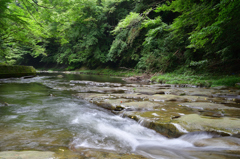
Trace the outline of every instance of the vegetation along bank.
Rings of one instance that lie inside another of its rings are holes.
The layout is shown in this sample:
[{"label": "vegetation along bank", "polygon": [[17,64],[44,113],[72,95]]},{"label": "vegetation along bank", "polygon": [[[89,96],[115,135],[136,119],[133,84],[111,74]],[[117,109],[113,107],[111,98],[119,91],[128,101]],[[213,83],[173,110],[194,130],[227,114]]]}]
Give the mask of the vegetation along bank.
[{"label": "vegetation along bank", "polygon": [[104,68],[108,67],[113,69],[122,67],[148,73],[165,73],[176,72],[179,74],[189,73],[190,75],[204,73],[218,73],[228,75],[239,74],[240,62],[240,27],[239,23],[240,19],[240,3],[235,0],[221,0],[217,1],[213,0],[207,1],[185,0],[164,1],[152,0],[80,0],[76,1],[60,0],[45,1],[41,0],[36,1],[26,0],[1,0],[0,5],[0,63],[24,65],[31,65],[37,68],[47,67],[49,68],[54,67],[63,68],[67,70],[74,70],[85,66],[91,69]]},{"label": "vegetation along bank", "polygon": [[31,66],[16,66],[18,65],[12,66],[4,66],[0,65],[0,78],[18,77],[20,77],[24,76],[25,78],[35,76],[36,74],[36,70]]}]

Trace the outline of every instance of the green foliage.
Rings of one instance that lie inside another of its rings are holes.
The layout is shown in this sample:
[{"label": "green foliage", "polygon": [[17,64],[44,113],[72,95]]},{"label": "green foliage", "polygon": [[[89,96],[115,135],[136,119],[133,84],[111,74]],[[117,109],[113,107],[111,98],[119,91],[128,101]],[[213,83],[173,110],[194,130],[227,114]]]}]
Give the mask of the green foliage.
[{"label": "green foliage", "polygon": [[115,40],[114,40],[112,45],[111,46],[110,50],[108,54],[108,58],[112,61],[116,62],[117,60],[117,58],[121,56],[121,52],[122,53],[127,49],[127,45],[126,41],[128,34],[129,30],[125,29],[123,30],[117,35]]},{"label": "green foliage", "polygon": [[145,20],[142,24],[142,28],[145,28],[147,31],[146,37],[144,42],[143,43],[143,48],[141,52],[142,56],[138,64],[137,63],[137,68],[146,70],[151,71],[157,71],[164,72],[168,70],[170,69],[168,68],[174,68],[175,63],[177,58],[179,58],[176,56],[181,56],[181,52],[179,50],[177,43],[177,41],[173,36],[171,32],[169,32],[169,27],[166,23],[162,22],[161,18],[159,17],[154,18],[156,19],[149,19]]},{"label": "green foliage", "polygon": [[1,13],[0,11],[0,18],[1,20],[0,25],[2,26],[0,29],[0,52],[1,52],[0,56],[2,56],[7,63],[11,64],[15,64],[17,60],[21,59],[24,54],[30,54],[36,57],[42,54],[45,54],[45,48],[39,45],[39,43],[43,42],[46,37],[47,33],[43,26],[38,21],[40,18],[38,12],[42,9],[36,5],[33,1],[23,0],[17,1],[19,2],[14,2],[10,0],[4,0],[0,2]]},{"label": "green foliage", "polygon": [[70,70],[85,66],[92,68],[104,67],[108,66],[113,67],[129,67],[150,72],[170,72],[176,70],[180,70],[185,71],[186,75],[195,72],[207,70],[224,70],[220,67],[226,67],[233,72],[239,72],[240,51],[240,27],[239,23],[240,19],[240,2],[233,0],[206,1],[186,0],[163,1],[151,0],[80,0],[76,1],[60,0],[40,0],[36,1],[28,0],[0,0],[0,58],[3,63],[13,64],[31,60],[36,61],[40,64],[58,64],[65,65]]},{"label": "green foliage", "polygon": [[108,53],[113,37],[110,33],[111,29],[113,15],[118,18],[125,13],[124,17],[128,12],[121,8],[122,13],[121,14],[116,11],[116,8],[126,1],[122,0],[114,1],[116,0],[101,1],[97,1],[93,0],[89,1],[82,0],[77,3],[73,1],[65,4],[64,10],[61,10],[54,15],[56,21],[50,25],[52,35],[56,40],[56,42],[61,44],[55,53],[50,57],[45,57],[43,61],[56,60],[51,62],[56,62],[69,65],[73,68],[81,67],[81,65],[85,65],[91,68],[95,68],[105,63],[109,62]]},{"label": "green foliage", "polygon": [[141,31],[141,22],[140,24],[128,27],[128,28],[123,29],[117,33],[117,34],[114,41],[113,41],[110,49],[108,53],[108,59],[120,65],[121,66],[126,66],[130,63],[132,63],[135,61],[139,60],[139,54],[137,51],[140,46],[141,48],[141,43],[139,43],[137,38],[138,38]]},{"label": "green foliage", "polygon": [[120,29],[125,29],[126,27],[130,27],[138,24],[142,19],[142,18],[138,13],[130,12],[131,13],[127,15],[126,18],[121,20],[112,32],[115,34],[120,31],[122,30]]},{"label": "green foliage", "polygon": [[204,60],[200,61],[191,61],[190,66],[201,66],[206,64],[207,62],[208,64],[208,60]]},{"label": "green foliage", "polygon": [[203,74],[197,74],[199,75],[191,74],[188,75],[184,74],[172,73],[169,73],[165,74],[153,76],[151,80],[154,81],[161,83],[172,84],[189,84],[198,86],[202,87],[206,87],[225,86],[236,86],[236,84],[240,79],[240,77],[235,75],[229,76],[224,76]]},{"label": "green foliage", "polygon": [[203,50],[204,55],[198,58],[199,61],[206,60],[213,62],[217,60],[225,61],[234,58],[239,58],[240,54],[236,51],[240,49],[238,44],[240,41],[239,35],[240,31],[239,21],[240,19],[240,6],[239,2],[235,1],[227,0],[213,1],[215,0],[207,1],[183,0],[177,0],[170,3],[163,5],[157,9],[158,12],[163,11],[161,12],[167,11],[178,12],[182,14],[176,18],[171,26],[171,29],[175,36],[179,38],[180,40],[187,37],[190,43],[185,47],[195,49],[196,52]]}]

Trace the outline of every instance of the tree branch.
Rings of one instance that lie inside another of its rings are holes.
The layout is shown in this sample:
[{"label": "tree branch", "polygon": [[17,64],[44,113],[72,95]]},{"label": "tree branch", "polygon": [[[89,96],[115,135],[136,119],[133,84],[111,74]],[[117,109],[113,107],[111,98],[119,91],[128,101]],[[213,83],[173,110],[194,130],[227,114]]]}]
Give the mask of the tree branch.
[{"label": "tree branch", "polygon": [[27,6],[24,2],[24,0],[22,0],[23,4],[24,5],[31,16],[41,27],[43,27],[35,18],[30,11]]}]

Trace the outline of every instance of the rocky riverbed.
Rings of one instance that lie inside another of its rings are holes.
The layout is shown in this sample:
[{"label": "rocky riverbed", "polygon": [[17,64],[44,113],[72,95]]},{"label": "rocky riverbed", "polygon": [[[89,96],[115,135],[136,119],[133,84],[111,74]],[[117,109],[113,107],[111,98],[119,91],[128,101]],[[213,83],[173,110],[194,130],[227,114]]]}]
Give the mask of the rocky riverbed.
[{"label": "rocky riverbed", "polygon": [[0,143],[0,158],[31,158],[36,155],[45,158],[166,158],[197,158],[201,159],[210,158],[214,159],[217,158],[239,158],[240,154],[240,126],[239,122],[240,112],[240,90],[226,87],[204,88],[189,87],[182,85],[150,84],[137,83],[133,84],[127,83],[117,79],[113,79],[99,76],[94,80],[92,76],[77,76],[52,74],[47,76],[38,76],[31,79],[2,79],[0,84],[1,88],[0,98],[1,97],[0,105],[2,116],[0,123],[0,135],[2,139]]},{"label": "rocky riverbed", "polygon": [[226,87],[202,88],[193,88],[181,87],[177,85],[157,84],[137,84],[105,83],[89,81],[81,81],[73,80],[68,83],[63,83],[54,89],[78,91],[73,96],[84,99],[101,107],[109,110],[124,117],[127,117],[137,121],[146,127],[153,129],[162,134],[168,137],[177,137],[188,132],[205,131],[212,132],[220,135],[229,136],[239,136],[240,130],[240,90]]}]

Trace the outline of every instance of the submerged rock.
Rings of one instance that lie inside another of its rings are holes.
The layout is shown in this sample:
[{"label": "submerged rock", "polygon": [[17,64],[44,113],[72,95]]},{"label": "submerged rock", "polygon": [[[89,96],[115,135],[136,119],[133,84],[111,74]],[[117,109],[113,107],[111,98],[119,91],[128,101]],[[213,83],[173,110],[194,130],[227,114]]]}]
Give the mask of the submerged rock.
[{"label": "submerged rock", "polygon": [[216,138],[210,138],[199,140],[193,143],[195,146],[200,147],[205,147],[209,146],[217,148],[221,148],[230,147],[233,149],[238,150],[240,151],[240,139],[233,137],[220,137]]},{"label": "submerged rock", "polygon": [[88,158],[105,159],[113,159],[111,158],[120,159],[146,159],[146,157],[136,154],[131,154],[119,153],[114,151],[100,150],[93,149],[75,148],[71,151],[65,148],[61,148],[54,152],[48,151],[4,151],[0,152],[0,158],[3,159],[76,159],[84,159]]},{"label": "submerged rock", "polygon": [[[176,149],[172,148],[170,152],[169,149],[166,148],[161,146],[145,145],[143,146],[141,146],[137,147],[137,150],[151,154],[151,157],[155,158],[173,159],[177,158],[178,159],[190,159],[194,158],[199,159],[231,159],[239,159],[240,155],[240,151],[236,151],[222,150],[222,152],[211,150],[200,151],[189,148]],[[179,145],[180,148],[183,145]]]},{"label": "submerged rock", "polygon": [[[115,152],[117,151],[104,150],[98,149],[100,150],[92,149],[88,149],[80,147],[74,147],[73,144],[70,148],[76,153],[79,154],[78,158],[81,159],[91,158],[92,159],[124,159],[148,159],[140,154],[128,153]],[[144,154],[145,156],[147,155],[145,154]]]}]

